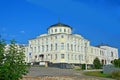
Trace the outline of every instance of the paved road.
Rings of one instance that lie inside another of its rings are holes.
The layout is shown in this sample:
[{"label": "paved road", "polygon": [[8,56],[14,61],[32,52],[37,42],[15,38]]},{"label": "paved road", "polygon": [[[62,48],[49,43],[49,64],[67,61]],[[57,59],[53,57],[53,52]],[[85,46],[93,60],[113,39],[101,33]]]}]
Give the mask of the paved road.
[{"label": "paved road", "polygon": [[[41,76],[73,76],[77,75],[76,71],[75,71],[71,69],[63,69],[55,68],[51,68],[37,67],[34,67],[30,68],[30,73],[29,71],[28,76],[38,77]],[[80,74],[79,73],[79,75],[80,75]]]},{"label": "paved road", "polygon": [[68,76],[76,78],[74,79],[77,80],[83,80],[81,79],[85,80],[89,79],[90,80],[112,80],[114,79],[102,78],[90,76],[86,76],[81,73],[84,71],[76,71],[72,69],[63,69],[55,68],[51,68],[37,67],[33,67],[29,69],[31,70],[29,70],[30,72],[26,75],[28,76],[37,77],[41,77],[48,76],[53,77],[60,76],[58,77],[63,76]]}]

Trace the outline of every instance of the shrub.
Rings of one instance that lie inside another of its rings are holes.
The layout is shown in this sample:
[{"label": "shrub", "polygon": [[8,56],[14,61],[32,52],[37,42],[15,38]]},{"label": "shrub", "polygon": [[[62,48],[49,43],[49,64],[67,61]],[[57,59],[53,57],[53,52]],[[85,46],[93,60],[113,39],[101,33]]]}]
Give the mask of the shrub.
[{"label": "shrub", "polygon": [[96,69],[100,69],[102,65],[101,64],[99,58],[96,57],[93,62],[95,70]]},{"label": "shrub", "polygon": [[118,80],[120,80],[120,71],[115,71],[113,72],[112,73],[112,78],[114,78]]},{"label": "shrub", "polygon": [[82,70],[85,70],[85,64],[82,64]]}]

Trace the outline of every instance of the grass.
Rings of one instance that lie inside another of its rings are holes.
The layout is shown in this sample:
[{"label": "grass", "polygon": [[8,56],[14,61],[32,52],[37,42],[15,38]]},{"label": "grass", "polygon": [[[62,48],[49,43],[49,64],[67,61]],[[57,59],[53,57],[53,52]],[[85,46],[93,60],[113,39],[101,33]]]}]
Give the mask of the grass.
[{"label": "grass", "polygon": [[92,76],[100,77],[107,78],[111,78],[113,77],[109,74],[104,74],[103,72],[99,71],[91,71],[93,72],[89,71],[91,72],[84,72],[85,75]]}]

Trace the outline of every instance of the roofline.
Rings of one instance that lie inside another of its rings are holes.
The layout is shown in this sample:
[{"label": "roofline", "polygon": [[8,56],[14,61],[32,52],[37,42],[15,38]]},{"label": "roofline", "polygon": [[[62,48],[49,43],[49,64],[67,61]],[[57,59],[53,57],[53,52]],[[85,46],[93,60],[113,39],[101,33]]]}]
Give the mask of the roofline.
[{"label": "roofline", "polygon": [[[73,29],[71,26],[61,23],[57,23],[55,24],[54,24],[47,28],[47,30],[48,30],[53,27],[56,27],[57,25],[58,24],[64,24],[62,25],[64,26],[60,25],[62,27],[67,27]],[[58,26],[58,27],[59,27],[60,26]]]}]

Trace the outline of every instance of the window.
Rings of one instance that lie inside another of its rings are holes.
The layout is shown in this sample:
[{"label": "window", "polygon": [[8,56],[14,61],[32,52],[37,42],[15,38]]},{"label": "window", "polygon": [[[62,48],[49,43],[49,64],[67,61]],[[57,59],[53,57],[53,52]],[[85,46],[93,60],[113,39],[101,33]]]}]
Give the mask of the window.
[{"label": "window", "polygon": [[42,45],[42,52],[44,52],[44,45]]},{"label": "window", "polygon": [[55,61],[57,58],[57,54],[55,54]]},{"label": "window", "polygon": [[51,52],[53,49],[53,45],[51,43]]},{"label": "window", "polygon": [[31,52],[33,52],[33,47],[31,47]]},{"label": "window", "polygon": [[111,57],[113,57],[113,52],[111,52]]},{"label": "window", "polygon": [[38,44],[40,44],[40,40],[38,40]]},{"label": "window", "polygon": [[61,43],[61,50],[64,50],[64,43]]},{"label": "window", "polygon": [[79,51],[79,44],[78,46],[78,53]]},{"label": "window", "polygon": [[69,53],[68,55],[68,61],[69,59]]},{"label": "window", "polygon": [[34,51],[36,54],[36,47],[34,47]]},{"label": "window", "polygon": [[77,60],[77,55],[75,55],[75,60]]},{"label": "window", "polygon": [[57,29],[55,29],[55,32],[57,32]]},{"label": "window", "polygon": [[64,32],[66,32],[66,29],[64,29]]},{"label": "window", "polygon": [[38,52],[40,52],[40,46],[38,46]]},{"label": "window", "polygon": [[68,34],[70,32],[68,28]]},{"label": "window", "polygon": [[48,51],[48,45],[46,45],[46,51]]},{"label": "window", "polygon": [[52,53],[51,55],[51,61],[52,59]]},{"label": "window", "polygon": [[52,37],[51,35],[51,39],[52,41]]},{"label": "window", "polygon": [[53,33],[53,29],[51,29],[51,33]]},{"label": "window", "polygon": [[57,42],[55,45],[55,50],[57,50]]},{"label": "window", "polygon": [[55,36],[55,39],[57,39],[57,36]]},{"label": "window", "polygon": [[69,42],[67,45],[67,50],[69,50]]},{"label": "window", "polygon": [[74,45],[74,51],[76,51],[76,45]]},{"label": "window", "polygon": [[71,43],[71,51],[73,51],[73,45]]},{"label": "window", "polygon": [[48,42],[48,38],[46,38],[46,42]]},{"label": "window", "polygon": [[60,32],[62,32],[62,29],[60,27]]},{"label": "window", "polygon": [[64,38],[63,34],[61,37],[62,38]]},{"label": "window", "polygon": [[63,54],[61,54],[61,59],[64,59],[65,57],[65,55]]},{"label": "window", "polygon": [[79,55],[79,59],[81,62],[81,55]]},{"label": "window", "polygon": [[71,58],[73,61],[73,55],[72,53]]}]

